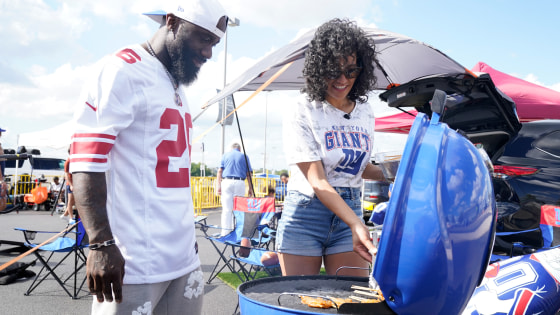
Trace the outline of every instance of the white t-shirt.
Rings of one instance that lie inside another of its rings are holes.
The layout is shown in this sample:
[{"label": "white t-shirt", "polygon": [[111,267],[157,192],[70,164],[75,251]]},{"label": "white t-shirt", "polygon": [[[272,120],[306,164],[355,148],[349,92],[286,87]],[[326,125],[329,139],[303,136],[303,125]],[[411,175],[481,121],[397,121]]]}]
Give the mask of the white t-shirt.
[{"label": "white t-shirt", "polygon": [[107,172],[107,210],[112,231],[119,247],[126,260],[124,282],[128,284],[152,283],[170,280],[184,275],[196,269],[201,264],[195,248],[194,214],[190,185],[190,155],[192,140],[192,122],[184,91],[180,91],[182,106],[176,105],[172,85],[162,64],[138,44],[121,50],[101,60],[82,93],[75,116],[76,128],[72,140],[72,153],[70,157],[70,172]]},{"label": "white t-shirt", "polygon": [[354,109],[350,114],[350,119],[343,117],[346,113],[325,102],[309,102],[306,95],[301,95],[296,105],[284,118],[283,135],[284,145],[287,161],[291,168],[291,175],[287,190],[296,190],[308,196],[314,196],[313,189],[296,164],[302,162],[322,161],[328,182],[334,187],[362,187],[362,174],[371,156],[374,132],[374,116],[371,107],[368,103],[357,103]]}]

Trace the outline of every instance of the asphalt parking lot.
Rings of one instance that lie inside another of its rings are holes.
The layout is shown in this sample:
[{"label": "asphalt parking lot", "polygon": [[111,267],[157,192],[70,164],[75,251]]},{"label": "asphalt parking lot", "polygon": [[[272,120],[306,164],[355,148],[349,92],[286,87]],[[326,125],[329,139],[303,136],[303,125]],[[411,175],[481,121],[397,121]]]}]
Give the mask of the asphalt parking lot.
[{"label": "asphalt parking lot", "polygon": [[[81,292],[78,299],[73,299],[66,294],[55,281],[50,279],[45,281],[28,296],[24,295],[32,281],[31,279],[24,279],[8,285],[0,285],[0,314],[6,315],[33,314],[90,314],[91,298],[85,290]],[[26,210],[18,213],[14,212],[0,215],[0,241],[24,241],[22,232],[13,230],[17,227],[43,231],[62,231],[66,226],[66,222],[62,220],[55,214],[51,217],[50,212]],[[203,314],[213,315],[220,314],[234,314],[237,304],[237,292],[218,279],[214,279],[211,284],[206,284],[204,301]],[[197,229],[197,237],[202,268],[206,278],[208,277],[218,256],[215,250],[201,231]],[[4,264],[20,254],[8,250],[14,247],[0,242],[0,263]],[[208,216],[207,223],[212,224],[219,224],[221,209],[202,211]],[[61,275],[70,274],[73,269],[73,259],[61,266]],[[19,261],[29,263],[36,259],[32,253]],[[34,266],[27,268],[37,273],[40,269],[39,262]],[[37,236],[37,242],[42,240]]]}]

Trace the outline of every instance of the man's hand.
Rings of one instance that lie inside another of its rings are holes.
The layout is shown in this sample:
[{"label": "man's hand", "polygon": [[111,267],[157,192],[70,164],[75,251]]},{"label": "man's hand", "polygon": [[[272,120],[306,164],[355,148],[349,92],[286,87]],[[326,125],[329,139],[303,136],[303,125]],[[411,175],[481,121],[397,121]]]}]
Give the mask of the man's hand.
[{"label": "man's hand", "polygon": [[[105,177],[105,173],[89,172],[78,172],[73,174],[74,194],[78,211],[84,225],[91,244],[103,242],[114,238],[108,219],[106,206],[107,190]],[[107,301],[112,303],[113,299],[119,304],[122,300],[122,286],[123,282],[125,261],[118,247],[114,245],[100,247],[97,249],[89,251],[87,262],[87,276],[89,289],[91,293],[95,294],[99,302]]]},{"label": "man's hand", "polygon": [[122,302],[122,289],[124,274],[124,269],[125,261],[120,251],[117,246],[113,245],[112,246],[102,247],[96,250],[90,250],[88,255],[87,264],[87,272],[88,286],[91,293],[96,295],[98,303],[103,301],[112,302],[113,298],[118,303]]}]

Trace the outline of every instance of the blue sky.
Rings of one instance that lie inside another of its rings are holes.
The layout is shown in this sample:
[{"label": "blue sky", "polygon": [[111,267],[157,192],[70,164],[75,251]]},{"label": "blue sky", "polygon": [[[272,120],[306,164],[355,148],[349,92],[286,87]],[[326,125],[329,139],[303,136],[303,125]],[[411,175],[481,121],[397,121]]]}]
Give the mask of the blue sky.
[{"label": "blue sky", "polygon": [[[469,69],[481,60],[498,70],[559,91],[560,86],[557,32],[560,28],[560,2],[552,0],[534,2],[514,0],[478,1],[395,0],[391,1],[358,0],[348,1],[320,0],[302,1],[223,0],[223,4],[230,15],[238,18],[242,25],[229,29],[227,53],[227,82],[232,81],[261,57],[294,39],[297,35],[334,17],[346,17],[357,21],[360,25],[376,27],[405,35],[434,46]],[[16,147],[18,134],[43,130],[70,120],[84,79],[90,66],[102,57],[126,45],[143,42],[155,32],[158,25],[140,13],[158,9],[159,1],[137,0],[83,0],[79,1],[35,0],[0,0],[0,37],[2,41],[0,52],[0,127],[8,130],[0,139],[4,147]],[[244,139],[253,167],[285,168],[280,135],[282,108],[297,96],[297,92],[269,92],[258,96],[238,112]],[[188,101],[195,117],[200,111],[200,107],[223,85],[224,63],[224,41],[214,49],[214,56],[202,69],[197,82],[187,89]],[[193,160],[217,166],[221,149],[220,127],[212,129],[203,139],[206,152],[193,152]],[[403,144],[404,138],[395,135],[377,134],[375,151],[391,150]],[[195,123],[195,134],[201,134],[213,125],[217,116],[217,106],[212,106]],[[239,137],[235,127],[226,127],[226,145]],[[376,116],[388,113],[383,104],[375,104]],[[236,92],[236,101],[239,105],[249,94]],[[44,150],[50,154],[65,156],[63,151]]]}]

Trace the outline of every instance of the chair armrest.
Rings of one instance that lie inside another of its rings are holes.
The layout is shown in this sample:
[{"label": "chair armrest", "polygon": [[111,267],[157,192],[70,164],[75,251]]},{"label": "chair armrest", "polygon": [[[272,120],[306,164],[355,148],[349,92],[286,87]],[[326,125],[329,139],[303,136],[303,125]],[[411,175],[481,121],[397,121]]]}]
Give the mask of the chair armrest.
[{"label": "chair armrest", "polygon": [[520,234],[525,233],[531,232],[538,231],[541,229],[539,228],[535,228],[535,229],[519,231],[509,232],[496,232],[496,236],[504,236]]}]

